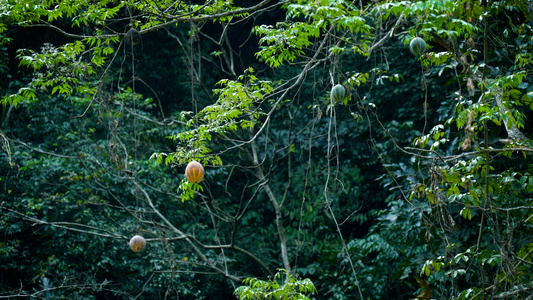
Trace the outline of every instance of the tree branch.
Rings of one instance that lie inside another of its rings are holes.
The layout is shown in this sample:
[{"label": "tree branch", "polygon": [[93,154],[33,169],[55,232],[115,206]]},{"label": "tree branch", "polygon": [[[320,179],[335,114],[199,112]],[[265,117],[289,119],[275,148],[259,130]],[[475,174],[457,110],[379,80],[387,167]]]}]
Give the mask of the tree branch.
[{"label": "tree branch", "polygon": [[[32,223],[32,226],[39,225],[48,225],[54,227],[77,232],[108,238],[117,239],[128,239],[128,237],[121,235],[116,234],[104,229],[99,228],[88,225],[78,223],[68,222],[50,222],[46,221],[36,218],[25,215],[19,212],[6,207],[0,206],[0,209],[4,209],[14,214],[19,218],[28,221]],[[5,216],[14,217],[10,215],[4,214]],[[81,228],[75,228],[79,226]]]},{"label": "tree branch", "polygon": [[22,145],[27,148],[38,153],[44,154],[61,158],[70,159],[78,159],[78,157],[76,156],[71,156],[59,154],[51,152],[50,152],[33,147],[19,140],[12,140],[15,142]]},{"label": "tree branch", "polygon": [[[161,15],[160,17],[167,19],[173,19],[171,20],[140,31],[141,34],[153,31],[179,23],[198,22],[214,20],[244,14],[251,13],[268,5],[273,0],[264,0],[253,6],[215,14],[194,16],[194,13],[200,12],[200,9],[180,15],[173,16],[169,15],[165,16]],[[32,24],[33,27],[49,27],[68,37],[76,39],[97,38],[113,38],[118,36],[125,37],[127,33],[120,33],[97,35],[97,36],[73,34],[65,31],[58,27],[45,21],[41,21],[44,23]]]},{"label": "tree branch", "polygon": [[382,45],[385,41],[392,37],[394,34],[395,29],[400,25],[403,20],[404,16],[404,13],[402,12],[391,30],[380,40],[374,44],[367,50],[368,56],[367,60],[370,59],[370,56],[373,50],[378,47]]},{"label": "tree branch", "polygon": [[145,190],[141,187],[137,181],[133,181],[133,183],[137,188],[144,196],[145,199],[149,205],[155,213],[164,223],[168,225],[170,229],[176,233],[180,238],[183,237],[187,244],[192,248],[193,252],[197,254],[200,258],[203,261],[211,268],[221,274],[236,282],[240,282],[241,280],[240,278],[230,274],[221,269],[214,265],[214,263],[207,258],[193,242],[189,237],[189,236],[185,234],[180,230],[173,225],[166,217],[162,215],[152,202],[151,198]]}]

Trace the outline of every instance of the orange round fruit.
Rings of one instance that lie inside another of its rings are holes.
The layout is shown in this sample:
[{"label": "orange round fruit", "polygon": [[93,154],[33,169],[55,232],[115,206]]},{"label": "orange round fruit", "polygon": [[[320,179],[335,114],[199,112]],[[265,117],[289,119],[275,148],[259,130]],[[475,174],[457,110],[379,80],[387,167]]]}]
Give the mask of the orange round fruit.
[{"label": "orange round fruit", "polygon": [[198,162],[194,160],[187,165],[187,166],[185,170],[185,175],[188,181],[192,183],[199,183],[203,180],[204,174],[204,169],[202,165]]},{"label": "orange round fruit", "polygon": [[146,243],[145,239],[141,236],[140,235],[136,235],[130,239],[129,244],[130,248],[135,252],[139,252],[142,251],[145,247]]}]

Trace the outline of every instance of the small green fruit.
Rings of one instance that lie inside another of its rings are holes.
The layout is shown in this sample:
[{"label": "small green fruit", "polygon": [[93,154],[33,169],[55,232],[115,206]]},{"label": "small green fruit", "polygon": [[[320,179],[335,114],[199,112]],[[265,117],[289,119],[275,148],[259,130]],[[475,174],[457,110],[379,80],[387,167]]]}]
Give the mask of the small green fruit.
[{"label": "small green fruit", "polygon": [[135,46],[141,42],[141,35],[139,31],[134,28],[130,28],[126,34],[126,38],[125,39],[126,43],[130,45]]},{"label": "small green fruit", "polygon": [[332,101],[339,103],[343,102],[346,96],[346,90],[343,85],[339,84],[336,84],[332,89],[330,95]]},{"label": "small green fruit", "polygon": [[416,56],[419,57],[424,54],[426,49],[426,45],[425,41],[421,38],[419,37],[414,37],[409,44],[410,51]]}]

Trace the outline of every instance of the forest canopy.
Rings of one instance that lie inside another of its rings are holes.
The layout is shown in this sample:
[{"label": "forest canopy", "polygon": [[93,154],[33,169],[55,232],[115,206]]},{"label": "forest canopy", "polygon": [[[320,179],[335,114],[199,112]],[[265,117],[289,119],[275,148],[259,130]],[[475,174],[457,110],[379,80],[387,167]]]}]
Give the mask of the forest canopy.
[{"label": "forest canopy", "polygon": [[526,0],[403,1],[289,0],[278,1],[10,0],[0,2],[0,298],[118,299],[533,299],[533,139],[532,121],[533,97],[533,2]]}]

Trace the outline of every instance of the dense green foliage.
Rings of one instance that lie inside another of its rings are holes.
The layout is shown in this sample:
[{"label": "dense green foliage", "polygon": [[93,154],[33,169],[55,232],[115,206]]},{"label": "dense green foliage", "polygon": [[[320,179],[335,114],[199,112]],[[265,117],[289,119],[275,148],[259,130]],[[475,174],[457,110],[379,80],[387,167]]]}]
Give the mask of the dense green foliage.
[{"label": "dense green foliage", "polygon": [[[476,1],[346,1],[342,0],[292,1],[53,1],[20,0],[0,2],[0,233],[0,297],[107,299],[265,299],[533,299],[533,188],[531,111],[533,107],[533,4],[526,0]],[[182,172],[192,159],[204,164],[205,176],[201,183],[189,183]],[[130,251],[128,241],[137,233],[146,239],[146,248],[139,252]],[[331,89],[340,84],[343,96]]]},{"label": "dense green foliage", "polygon": [[266,281],[253,278],[249,278],[242,280],[245,285],[238,287],[235,291],[235,293],[239,299],[243,300],[250,299],[250,300],[257,299],[279,299],[298,300],[296,299],[306,300],[311,299],[305,295],[308,293],[316,293],[316,289],[313,284],[309,279],[298,280],[284,270],[280,270],[274,277],[272,280]]}]

